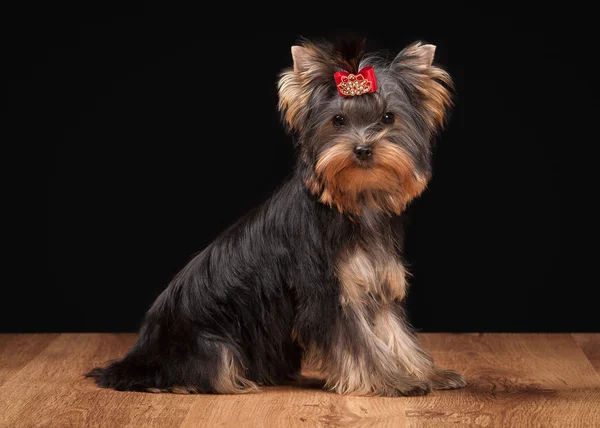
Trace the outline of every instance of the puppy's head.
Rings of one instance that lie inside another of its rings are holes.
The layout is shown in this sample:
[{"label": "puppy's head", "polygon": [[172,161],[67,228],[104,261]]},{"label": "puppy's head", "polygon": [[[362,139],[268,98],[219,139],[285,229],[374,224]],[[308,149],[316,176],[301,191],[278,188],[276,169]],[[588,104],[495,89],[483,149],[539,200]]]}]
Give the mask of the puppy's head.
[{"label": "puppy's head", "polygon": [[361,42],[338,46],[305,42],[292,47],[293,67],[281,73],[279,84],[279,106],[285,125],[296,135],[300,150],[302,174],[307,188],[323,202],[341,211],[358,216],[364,208],[379,210],[389,214],[400,214],[408,203],[423,191],[431,174],[432,139],[444,124],[446,112],[451,103],[450,90],[452,82],[448,74],[432,64],[436,47],[427,44],[415,43],[405,48],[391,61],[385,61],[375,55],[364,55]]}]

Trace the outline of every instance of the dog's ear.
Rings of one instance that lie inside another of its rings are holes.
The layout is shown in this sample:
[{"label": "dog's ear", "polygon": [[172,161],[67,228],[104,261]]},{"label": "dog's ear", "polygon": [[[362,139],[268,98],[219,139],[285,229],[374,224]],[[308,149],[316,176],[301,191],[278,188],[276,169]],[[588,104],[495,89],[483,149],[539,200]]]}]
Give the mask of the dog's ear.
[{"label": "dog's ear", "polygon": [[293,61],[293,67],[281,73],[278,84],[279,92],[279,109],[288,128],[294,131],[300,131],[304,125],[308,116],[309,104],[312,95],[334,90],[335,86],[334,73],[341,70],[356,73],[363,54],[364,42],[350,42],[333,44],[324,42],[314,43],[304,40],[299,44],[291,47],[291,53]]},{"label": "dog's ear", "polygon": [[397,77],[399,82],[407,90],[412,101],[420,112],[431,134],[435,134],[443,126],[447,112],[452,103],[451,98],[451,91],[453,87],[451,78],[447,72],[433,64],[436,47],[434,45],[417,42],[408,46],[400,52],[392,62],[390,67]]},{"label": "dog's ear", "polygon": [[291,51],[293,62],[293,68],[283,71],[280,76],[278,84],[279,106],[284,122],[290,130],[297,131],[301,128],[308,114],[308,104],[311,93],[313,89],[310,84],[311,74],[315,74],[316,68],[319,64],[319,52],[314,45],[307,43],[303,45],[296,45],[291,47]]},{"label": "dog's ear", "polygon": [[293,60],[293,68],[294,72],[298,73],[307,71],[310,67],[311,63],[314,62],[314,59],[309,48],[303,46],[295,45],[291,47],[291,51]]},{"label": "dog's ear", "polygon": [[435,45],[428,44],[414,43],[401,51],[394,60],[394,63],[398,63],[411,64],[416,67],[428,67],[432,66],[436,48]]}]

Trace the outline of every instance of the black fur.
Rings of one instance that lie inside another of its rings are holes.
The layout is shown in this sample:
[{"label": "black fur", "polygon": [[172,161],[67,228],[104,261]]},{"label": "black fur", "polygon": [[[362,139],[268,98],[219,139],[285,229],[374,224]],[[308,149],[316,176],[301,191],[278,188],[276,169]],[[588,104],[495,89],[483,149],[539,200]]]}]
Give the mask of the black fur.
[{"label": "black fur", "polygon": [[[319,200],[319,196],[307,188],[306,178],[315,176],[314,164],[323,150],[332,146],[340,135],[327,124],[337,111],[342,111],[358,125],[380,132],[383,126],[376,122],[387,109],[393,108],[406,125],[390,137],[390,144],[404,145],[404,150],[418,170],[428,175],[430,171],[430,141],[434,131],[428,128],[417,105],[410,104],[415,95],[401,86],[410,84],[410,78],[402,75],[397,64],[383,65],[375,61],[383,93],[363,95],[361,99],[342,100],[337,94],[332,75],[337,67],[322,62],[328,81],[316,77],[310,101],[311,111],[304,130],[296,133],[301,153],[296,170],[271,198],[228,229],[189,263],[173,280],[148,311],[136,344],[125,357],[88,373],[100,386],[124,390],[167,390],[173,387],[186,387],[201,393],[217,392],[214,379],[222,369],[222,352],[226,349],[243,371],[243,377],[259,385],[277,384],[293,378],[299,374],[304,346],[308,344],[318,349],[328,349],[341,327],[351,333],[354,325],[340,302],[340,285],[336,271],[336,261],[342,250],[358,242],[367,247],[374,237],[382,236],[390,240],[397,257],[401,257],[401,233],[398,217],[375,209],[365,209],[358,216],[345,213]],[[322,56],[355,67],[364,66],[361,45],[353,48],[347,46],[336,56],[332,47],[322,48]],[[356,342],[348,344],[349,348],[363,346],[357,331]],[[352,52],[358,57],[348,60],[348,52]]]},{"label": "black fur", "polygon": [[327,346],[333,329],[340,316],[339,287],[331,263],[341,246],[360,237],[361,225],[320,203],[309,193],[297,174],[293,176],[271,199],[227,230],[187,265],[158,298],[147,314],[137,342],[126,357],[104,368],[96,368],[87,375],[96,378],[97,385],[123,390],[144,390],[148,388],[165,388],[181,385],[194,385],[199,392],[212,392],[210,378],[218,369],[218,344],[229,346],[247,369],[246,377],[260,384],[273,384],[294,378],[300,371],[301,349],[292,339],[292,328],[303,341]]}]

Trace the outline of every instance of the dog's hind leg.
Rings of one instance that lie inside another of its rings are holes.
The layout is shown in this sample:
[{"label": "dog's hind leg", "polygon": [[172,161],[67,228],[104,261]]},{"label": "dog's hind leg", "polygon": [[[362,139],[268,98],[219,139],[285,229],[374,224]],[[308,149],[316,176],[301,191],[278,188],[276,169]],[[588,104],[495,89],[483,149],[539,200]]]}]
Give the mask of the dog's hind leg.
[{"label": "dog's hind leg", "polygon": [[123,390],[154,392],[189,393],[214,393],[231,394],[257,391],[259,387],[255,383],[245,378],[245,368],[240,359],[236,355],[232,347],[225,343],[211,340],[201,340],[198,351],[177,356],[175,352],[168,352],[164,349],[159,352],[151,352],[139,344],[123,359],[114,361],[104,368],[96,368],[85,375],[94,379],[98,386]]},{"label": "dog's hind leg", "polygon": [[245,369],[239,359],[235,357],[233,353],[228,347],[223,345],[220,354],[220,365],[210,380],[210,382],[215,392],[225,394],[257,392],[259,387],[253,382],[245,378]]}]

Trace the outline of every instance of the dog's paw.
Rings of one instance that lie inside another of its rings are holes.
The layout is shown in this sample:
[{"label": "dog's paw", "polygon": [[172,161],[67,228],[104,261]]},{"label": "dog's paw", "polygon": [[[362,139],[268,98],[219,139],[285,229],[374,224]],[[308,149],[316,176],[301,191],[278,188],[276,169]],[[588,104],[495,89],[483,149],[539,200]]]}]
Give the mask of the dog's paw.
[{"label": "dog's paw", "polygon": [[455,389],[459,389],[464,387],[467,383],[464,377],[460,374],[452,370],[448,370],[436,369],[434,373],[431,377],[431,381],[434,389],[440,390]]}]

